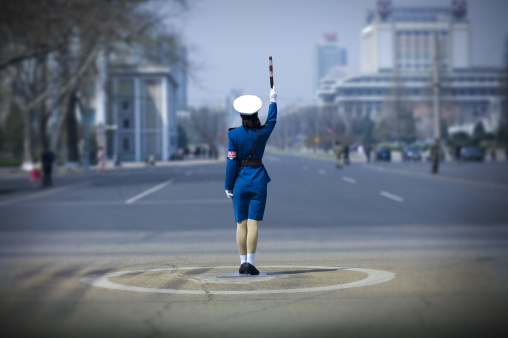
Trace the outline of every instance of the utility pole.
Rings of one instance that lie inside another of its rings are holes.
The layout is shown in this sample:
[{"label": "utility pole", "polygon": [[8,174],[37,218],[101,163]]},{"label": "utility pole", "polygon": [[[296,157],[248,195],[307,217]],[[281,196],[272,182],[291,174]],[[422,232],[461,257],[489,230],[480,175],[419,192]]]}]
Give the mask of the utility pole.
[{"label": "utility pole", "polygon": [[438,173],[440,158],[440,93],[440,89],[441,85],[439,76],[440,60],[438,34],[436,31],[433,35],[433,47],[434,52],[433,59],[433,78],[434,110],[434,143],[431,148],[431,164],[432,162],[431,173],[434,174]]},{"label": "utility pole", "polygon": [[434,139],[440,139],[440,92],[441,86],[439,74],[440,61],[439,58],[439,49],[438,34],[436,31],[433,35],[434,52],[433,59],[433,100],[434,116],[433,114],[434,122]]}]

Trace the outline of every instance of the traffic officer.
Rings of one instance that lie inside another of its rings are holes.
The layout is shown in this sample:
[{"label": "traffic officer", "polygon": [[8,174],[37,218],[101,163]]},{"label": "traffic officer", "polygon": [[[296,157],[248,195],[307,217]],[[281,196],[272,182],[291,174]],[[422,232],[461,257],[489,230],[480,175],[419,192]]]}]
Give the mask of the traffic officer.
[{"label": "traffic officer", "polygon": [[233,199],[234,213],[237,224],[237,242],[241,263],[239,273],[244,274],[258,275],[259,273],[254,264],[258,235],[258,222],[263,220],[267,194],[267,184],[271,180],[262,162],[265,146],[275,126],[277,117],[277,95],[273,87],[270,92],[270,103],[268,115],[265,125],[261,126],[258,116],[258,112],[262,106],[262,102],[259,97],[252,95],[239,96],[234,102],[234,109],[240,113],[242,121],[242,127],[230,128],[228,132],[228,149],[225,182],[226,197]]}]

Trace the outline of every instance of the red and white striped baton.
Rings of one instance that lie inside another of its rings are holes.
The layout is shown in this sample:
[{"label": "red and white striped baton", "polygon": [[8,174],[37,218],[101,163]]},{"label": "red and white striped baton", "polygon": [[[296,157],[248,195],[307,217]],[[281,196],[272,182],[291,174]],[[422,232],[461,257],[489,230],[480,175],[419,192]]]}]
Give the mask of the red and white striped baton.
[{"label": "red and white striped baton", "polygon": [[269,59],[269,69],[270,81],[270,85],[272,89],[273,87],[273,71],[272,56],[270,56]]}]

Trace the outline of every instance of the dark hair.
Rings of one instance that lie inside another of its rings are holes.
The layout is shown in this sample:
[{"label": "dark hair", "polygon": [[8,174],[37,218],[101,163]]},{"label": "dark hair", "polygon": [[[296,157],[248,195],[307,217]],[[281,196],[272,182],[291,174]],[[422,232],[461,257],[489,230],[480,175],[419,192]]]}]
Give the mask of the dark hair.
[{"label": "dark hair", "polygon": [[242,119],[242,124],[245,130],[252,128],[258,129],[261,125],[260,121],[258,117],[258,113],[256,112],[255,114],[249,115],[240,114],[240,115]]}]

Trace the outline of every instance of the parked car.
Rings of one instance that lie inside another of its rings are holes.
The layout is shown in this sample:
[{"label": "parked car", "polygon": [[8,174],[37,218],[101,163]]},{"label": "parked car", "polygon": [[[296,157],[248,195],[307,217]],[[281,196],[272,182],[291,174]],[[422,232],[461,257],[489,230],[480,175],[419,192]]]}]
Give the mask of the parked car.
[{"label": "parked car", "polygon": [[376,161],[386,161],[388,162],[391,161],[391,151],[389,148],[380,146],[376,149],[377,153]]},{"label": "parked car", "polygon": [[407,146],[409,147],[404,147],[402,150],[402,160],[407,161],[420,161],[422,160],[422,156],[420,150],[418,149],[419,148]]},{"label": "parked car", "polygon": [[465,146],[467,147],[462,147],[461,152],[461,159],[464,161],[477,161],[481,162],[485,160],[484,159],[485,154],[483,150],[477,147],[471,146]]}]

